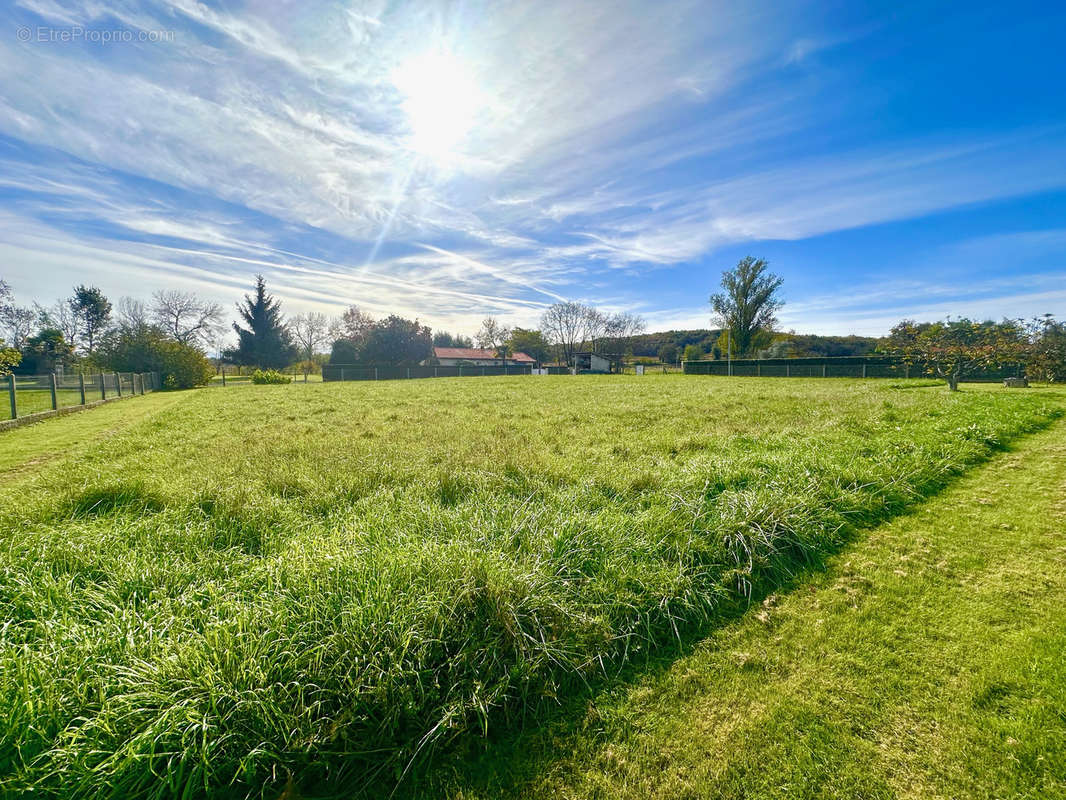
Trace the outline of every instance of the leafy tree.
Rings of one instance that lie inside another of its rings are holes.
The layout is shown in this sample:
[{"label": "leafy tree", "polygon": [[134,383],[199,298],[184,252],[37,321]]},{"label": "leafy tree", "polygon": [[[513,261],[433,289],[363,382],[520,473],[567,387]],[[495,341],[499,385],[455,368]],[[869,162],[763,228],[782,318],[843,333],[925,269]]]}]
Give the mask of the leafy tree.
[{"label": "leafy tree", "polygon": [[760,332],[771,333],[777,325],[776,313],[784,303],[778,299],[777,293],[783,283],[783,279],[767,271],[768,265],[766,261],[748,256],[740,260],[734,269],[722,273],[722,287],[724,291],[711,296],[710,301],[717,321],[730,330],[732,352],[734,356],[747,354],[755,349],[758,342],[756,338]]},{"label": "leafy tree", "polygon": [[1056,321],[1052,315],[1048,314],[1031,320],[1027,325],[1028,343],[1026,356],[1027,374],[1031,377],[1051,383],[1062,380],[1066,375],[1066,323]]},{"label": "leafy tree", "polygon": [[687,361],[694,360],[699,360],[703,358],[705,354],[699,346],[694,344],[690,344],[685,347],[683,356],[683,360]]},{"label": "leafy tree", "polygon": [[335,339],[345,338],[351,340],[358,347],[363,343],[375,324],[374,318],[369,314],[362,311],[357,305],[352,305],[344,312],[340,318],[332,323],[330,330],[331,336]]},{"label": "leafy tree", "polygon": [[509,341],[511,333],[509,329],[498,322],[495,318],[490,316],[483,320],[481,328],[475,336],[478,347],[494,350],[497,357],[504,361],[508,356],[510,349]]},{"label": "leafy tree", "polygon": [[1020,326],[1012,321],[980,323],[965,319],[931,323],[917,323],[911,320],[904,320],[892,328],[885,350],[901,355],[908,364],[919,366],[928,373],[944,379],[950,391],[957,391],[960,380],[977,371],[1021,360],[1025,352],[1023,332]]},{"label": "leafy tree", "polygon": [[345,365],[358,363],[360,359],[360,353],[356,345],[352,340],[346,338],[342,338],[334,341],[332,345],[329,361],[330,364],[340,364]]},{"label": "leafy tree", "polygon": [[361,360],[369,363],[388,365],[414,365],[432,356],[432,341],[430,329],[416,321],[407,320],[391,314],[388,318],[376,324],[368,336]]},{"label": "leafy tree", "polygon": [[283,368],[296,359],[297,353],[289,331],[282,318],[280,302],[267,293],[262,275],[257,275],[254,296],[246,295],[243,303],[237,306],[238,313],[249,327],[245,328],[234,322],[233,327],[238,336],[238,346],[228,351],[226,356],[238,364],[263,368]]},{"label": "leafy tree", "polygon": [[174,290],[161,290],[153,293],[152,312],[153,319],[171,338],[183,344],[198,344],[204,347],[208,346],[223,329],[223,310],[218,304],[202,299],[193,293]]},{"label": "leafy tree", "polygon": [[5,376],[11,373],[12,369],[20,364],[22,356],[20,352],[16,349],[4,346],[0,341],[0,376]]},{"label": "leafy tree", "polygon": [[97,287],[91,287],[80,285],[75,288],[73,297],[68,301],[72,314],[78,321],[81,337],[90,356],[94,353],[95,346],[110,322],[112,306],[110,302]]},{"label": "leafy tree", "polygon": [[660,361],[665,364],[677,364],[680,351],[677,345],[673,343],[668,343],[661,346],[657,354]]},{"label": "leafy tree", "polygon": [[459,335],[454,335],[450,333],[442,331],[438,331],[433,334],[433,345],[439,347],[470,348],[474,347],[472,338]]},{"label": "leafy tree", "polygon": [[73,353],[73,348],[65,339],[62,332],[55,328],[43,328],[35,334],[27,339],[22,349],[22,370],[29,374],[41,374],[55,371],[59,366],[68,363]]},{"label": "leafy tree", "polygon": [[[0,376],[8,375],[14,367],[19,365],[22,356],[18,349],[7,347],[3,339],[0,339]],[[9,285],[0,278],[0,320],[6,317],[9,308],[13,307],[13,300]]]},{"label": "leafy tree", "polygon": [[104,368],[119,372],[160,372],[164,387],[171,389],[184,389],[206,384],[214,375],[214,368],[201,350],[194,346],[175,341],[161,327],[135,321],[130,324],[122,324],[112,331],[101,341],[97,358]]},{"label": "leafy tree", "polygon": [[550,355],[551,344],[540,330],[528,329],[517,327],[512,329],[509,341],[509,345],[512,353],[522,352],[527,354],[540,364],[547,361]]}]

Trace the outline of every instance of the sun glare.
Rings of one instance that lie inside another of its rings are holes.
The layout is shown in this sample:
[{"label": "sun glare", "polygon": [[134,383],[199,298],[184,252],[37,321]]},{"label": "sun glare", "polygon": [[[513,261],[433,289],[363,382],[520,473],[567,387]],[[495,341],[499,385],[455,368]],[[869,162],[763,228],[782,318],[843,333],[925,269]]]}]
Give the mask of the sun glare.
[{"label": "sun glare", "polygon": [[475,115],[482,102],[482,93],[465,66],[451,54],[444,52],[431,52],[408,62],[398,69],[393,77],[393,83],[405,98],[403,104],[412,132],[411,144],[415,150],[436,160],[444,160],[453,155],[472,127]]}]

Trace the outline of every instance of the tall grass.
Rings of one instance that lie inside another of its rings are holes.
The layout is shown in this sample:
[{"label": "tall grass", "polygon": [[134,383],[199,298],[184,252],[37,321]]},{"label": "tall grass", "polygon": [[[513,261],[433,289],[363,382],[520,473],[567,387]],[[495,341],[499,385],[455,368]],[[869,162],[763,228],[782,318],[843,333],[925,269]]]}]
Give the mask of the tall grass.
[{"label": "tall grass", "polygon": [[588,683],[640,658],[838,546],[852,530],[895,514],[1020,434],[1040,428],[1059,413],[1054,397],[1036,393],[909,391],[879,383],[663,378],[510,378],[249,388],[238,392],[198,392],[80,456],[22,471],[0,491],[0,770],[2,791],[46,797],[277,796],[287,785],[311,793],[395,785],[409,765],[441,746],[526,721]]}]

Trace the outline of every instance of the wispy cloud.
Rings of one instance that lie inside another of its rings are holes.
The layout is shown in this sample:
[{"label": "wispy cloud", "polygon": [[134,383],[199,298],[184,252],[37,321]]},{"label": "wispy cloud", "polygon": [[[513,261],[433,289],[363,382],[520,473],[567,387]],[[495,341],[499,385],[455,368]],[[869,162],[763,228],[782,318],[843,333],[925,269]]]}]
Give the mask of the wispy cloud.
[{"label": "wispy cloud", "polygon": [[[1064,130],[1052,123],[1020,129],[843,138],[846,113],[827,107],[816,55],[880,32],[885,20],[835,26],[809,2],[740,4],[686,0],[666,5],[612,7],[550,0],[540,3],[307,3],[279,6],[255,1],[228,9],[188,0],[133,2],[23,0],[5,12],[12,27],[84,26],[171,31],[168,40],[108,46],[0,38],[0,196],[8,261],[30,291],[51,291],[54,275],[112,270],[158,283],[194,281],[229,294],[256,269],[268,270],[294,308],[337,309],[348,301],[468,327],[490,310],[530,323],[544,304],[565,297],[630,305],[666,321],[679,305],[649,290],[655,273],[680,273],[737,242],[798,240],[1066,186]],[[441,47],[463,62],[480,92],[467,134],[448,159],[434,160],[417,151],[395,72],[411,60]],[[806,315],[832,310],[808,297]]]}]

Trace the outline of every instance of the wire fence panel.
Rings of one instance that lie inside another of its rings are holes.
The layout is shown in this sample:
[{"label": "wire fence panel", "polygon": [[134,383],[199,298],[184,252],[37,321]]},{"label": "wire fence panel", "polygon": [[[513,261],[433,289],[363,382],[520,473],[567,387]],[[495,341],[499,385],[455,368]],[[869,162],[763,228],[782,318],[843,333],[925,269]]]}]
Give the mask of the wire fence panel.
[{"label": "wire fence panel", "polygon": [[[893,378],[898,379],[929,377],[929,372],[920,364],[906,364],[901,358],[893,356],[849,356],[841,357],[775,359],[744,359],[683,362],[682,370],[685,374],[754,377]],[[976,371],[966,376],[965,380],[972,382],[998,382],[1008,377],[1020,376],[1024,370],[1021,364],[1008,364],[997,367]]]},{"label": "wire fence panel", "polygon": [[68,373],[53,373],[41,375],[10,375],[0,379],[0,393],[6,395],[0,403],[0,421],[26,417],[37,414],[90,405],[97,402],[156,391],[162,386],[159,373],[100,373],[90,374]]}]

